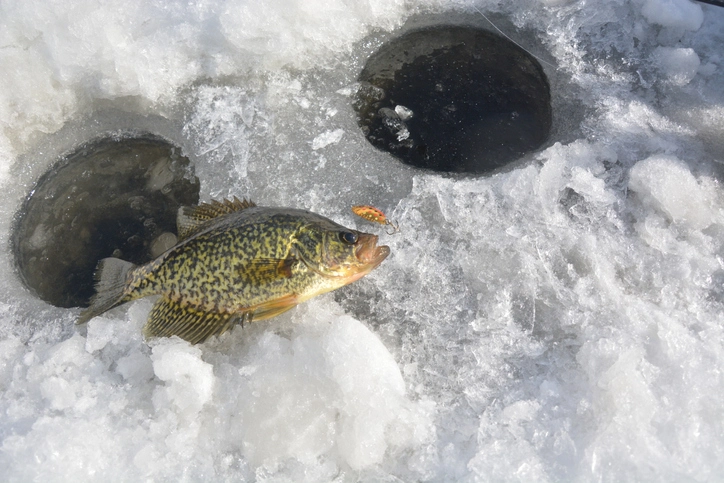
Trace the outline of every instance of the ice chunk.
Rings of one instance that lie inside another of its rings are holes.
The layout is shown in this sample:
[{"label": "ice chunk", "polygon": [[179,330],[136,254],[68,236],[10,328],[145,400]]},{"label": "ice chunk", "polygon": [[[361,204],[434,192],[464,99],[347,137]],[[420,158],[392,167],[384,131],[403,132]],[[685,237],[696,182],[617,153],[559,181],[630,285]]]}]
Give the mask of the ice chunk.
[{"label": "ice chunk", "polygon": [[116,362],[116,370],[124,379],[129,381],[134,384],[138,384],[142,382],[150,380],[154,375],[153,365],[146,354],[141,352],[133,352],[128,355],[121,358]]},{"label": "ice chunk", "polygon": [[162,388],[158,388],[154,396],[154,405],[160,410],[170,405],[175,406],[182,415],[192,418],[211,400],[215,381],[212,366],[201,359],[201,350],[177,338],[167,339],[163,338],[156,341],[153,347],[152,357],[154,374],[165,384]]},{"label": "ice chunk", "polygon": [[702,229],[708,227],[713,221],[712,212],[710,206],[710,194],[702,187],[686,165],[676,157],[668,155],[655,155],[641,161],[632,168],[630,173],[629,188],[640,196],[645,205],[652,209],[665,214],[671,221],[683,223],[695,229]]},{"label": "ice chunk", "polygon": [[87,337],[85,347],[86,351],[91,353],[102,349],[114,338],[114,325],[111,321],[104,317],[100,317],[88,322]]},{"label": "ice chunk", "polygon": [[338,316],[323,310],[323,303],[312,301],[297,316],[307,327],[300,327],[290,340],[265,332],[251,349],[249,363],[240,370],[245,403],[240,409],[243,422],[240,429],[249,461],[256,466],[269,467],[289,456],[306,463],[334,453],[355,470],[361,470],[381,463],[385,455],[392,451],[421,444],[431,436],[430,418],[432,407],[428,404],[414,404],[406,398],[404,381],[397,365],[387,349],[373,333],[358,321],[348,316]]},{"label": "ice chunk", "polygon": [[149,252],[153,258],[157,257],[170,248],[176,244],[178,240],[176,234],[169,232],[163,232],[162,234],[155,238],[152,242],[150,246]]},{"label": "ice chunk", "polygon": [[355,469],[360,469],[380,462],[387,448],[389,427],[404,410],[403,401],[405,390],[404,382],[397,366],[390,354],[375,335],[357,321],[349,317],[341,317],[330,329],[323,342],[326,357],[331,369],[331,375],[344,395],[341,409],[340,432],[340,452],[347,462]]},{"label": "ice chunk", "polygon": [[402,105],[396,105],[394,109],[397,114],[402,121],[405,121],[411,118],[414,114],[412,110]]},{"label": "ice chunk", "polygon": [[686,30],[695,31],[701,27],[703,20],[703,13],[700,6],[688,0],[646,0],[642,8],[642,12],[645,18],[650,22],[667,27],[677,28]]},{"label": "ice chunk", "polygon": [[614,203],[617,198],[606,186],[604,180],[596,177],[589,171],[578,167],[573,167],[571,174],[571,181],[569,184],[570,188],[583,195],[587,200],[604,205],[609,205]]},{"label": "ice chunk", "polygon": [[700,58],[692,48],[685,48],[657,47],[653,53],[653,59],[670,83],[679,86],[687,85],[696,75],[700,65]]},{"label": "ice chunk", "polygon": [[342,138],[344,134],[344,129],[337,129],[332,131],[327,131],[315,137],[312,142],[312,150],[316,151],[325,147],[331,144],[335,144],[339,142]]}]

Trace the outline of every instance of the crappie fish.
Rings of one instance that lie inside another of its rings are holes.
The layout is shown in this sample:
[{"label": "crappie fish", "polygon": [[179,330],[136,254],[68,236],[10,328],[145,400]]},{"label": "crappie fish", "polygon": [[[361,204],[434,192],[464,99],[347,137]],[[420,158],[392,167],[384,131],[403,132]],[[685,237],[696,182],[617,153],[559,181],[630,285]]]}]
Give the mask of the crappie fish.
[{"label": "crappie fish", "polygon": [[360,279],[379,265],[390,253],[388,246],[377,246],[378,237],[346,228],[322,216],[299,209],[260,207],[249,201],[230,201],[203,203],[196,207],[180,209],[177,220],[179,243],[154,260],[140,267],[116,258],[106,258],[100,261],[96,274],[96,292],[89,307],[81,313],[77,323],[83,323],[122,303],[150,295],[162,295],[151,310],[144,332],[145,337],[178,336],[192,343],[199,343],[211,336],[223,333],[235,324],[266,319],[280,314],[317,295],[331,291]]}]

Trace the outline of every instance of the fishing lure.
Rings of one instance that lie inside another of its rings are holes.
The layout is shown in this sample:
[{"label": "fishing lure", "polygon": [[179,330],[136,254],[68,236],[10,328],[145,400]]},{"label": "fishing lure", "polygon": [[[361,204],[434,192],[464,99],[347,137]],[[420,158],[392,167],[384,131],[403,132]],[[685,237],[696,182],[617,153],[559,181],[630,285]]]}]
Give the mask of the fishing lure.
[{"label": "fishing lure", "polygon": [[392,228],[392,231],[386,230],[389,235],[399,232],[399,224],[390,221],[382,211],[370,205],[357,205],[352,207],[352,212],[356,215],[368,221],[377,223]]}]

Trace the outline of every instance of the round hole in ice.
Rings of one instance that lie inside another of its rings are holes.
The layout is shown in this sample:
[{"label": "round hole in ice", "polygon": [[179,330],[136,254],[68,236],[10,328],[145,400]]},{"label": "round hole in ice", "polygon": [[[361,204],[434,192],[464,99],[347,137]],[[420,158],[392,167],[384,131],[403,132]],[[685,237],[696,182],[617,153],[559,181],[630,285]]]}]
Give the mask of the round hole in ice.
[{"label": "round hole in ice", "polygon": [[189,159],[181,155],[181,149],[159,137],[148,133],[127,133],[99,138],[85,143],[62,157],[36,183],[17,214],[12,236],[13,251],[19,274],[24,283],[44,301],[59,307],[86,306],[93,293],[93,275],[98,259],[114,256],[139,264],[149,261],[176,242],[176,214],[179,206],[198,204],[200,186]]},{"label": "round hole in ice", "polygon": [[406,163],[417,167],[446,172],[486,173],[505,165],[542,145],[548,138],[552,123],[551,97],[549,84],[543,69],[535,57],[508,39],[483,29],[463,26],[436,26],[409,32],[387,43],[369,58],[359,77],[360,88],[354,102],[359,124],[368,140],[376,147],[389,152]]}]

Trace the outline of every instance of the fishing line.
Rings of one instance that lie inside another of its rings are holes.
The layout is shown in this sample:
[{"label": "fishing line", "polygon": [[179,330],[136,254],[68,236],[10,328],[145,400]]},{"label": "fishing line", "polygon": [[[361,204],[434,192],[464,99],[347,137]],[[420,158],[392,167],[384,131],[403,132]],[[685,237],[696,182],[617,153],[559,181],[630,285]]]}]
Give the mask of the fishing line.
[{"label": "fishing line", "polygon": [[537,56],[525,48],[513,39],[500,29],[479,9],[475,6],[472,8],[479,13],[494,29],[507,39],[520,48],[541,62],[557,70],[558,68],[557,66],[552,64]]}]

